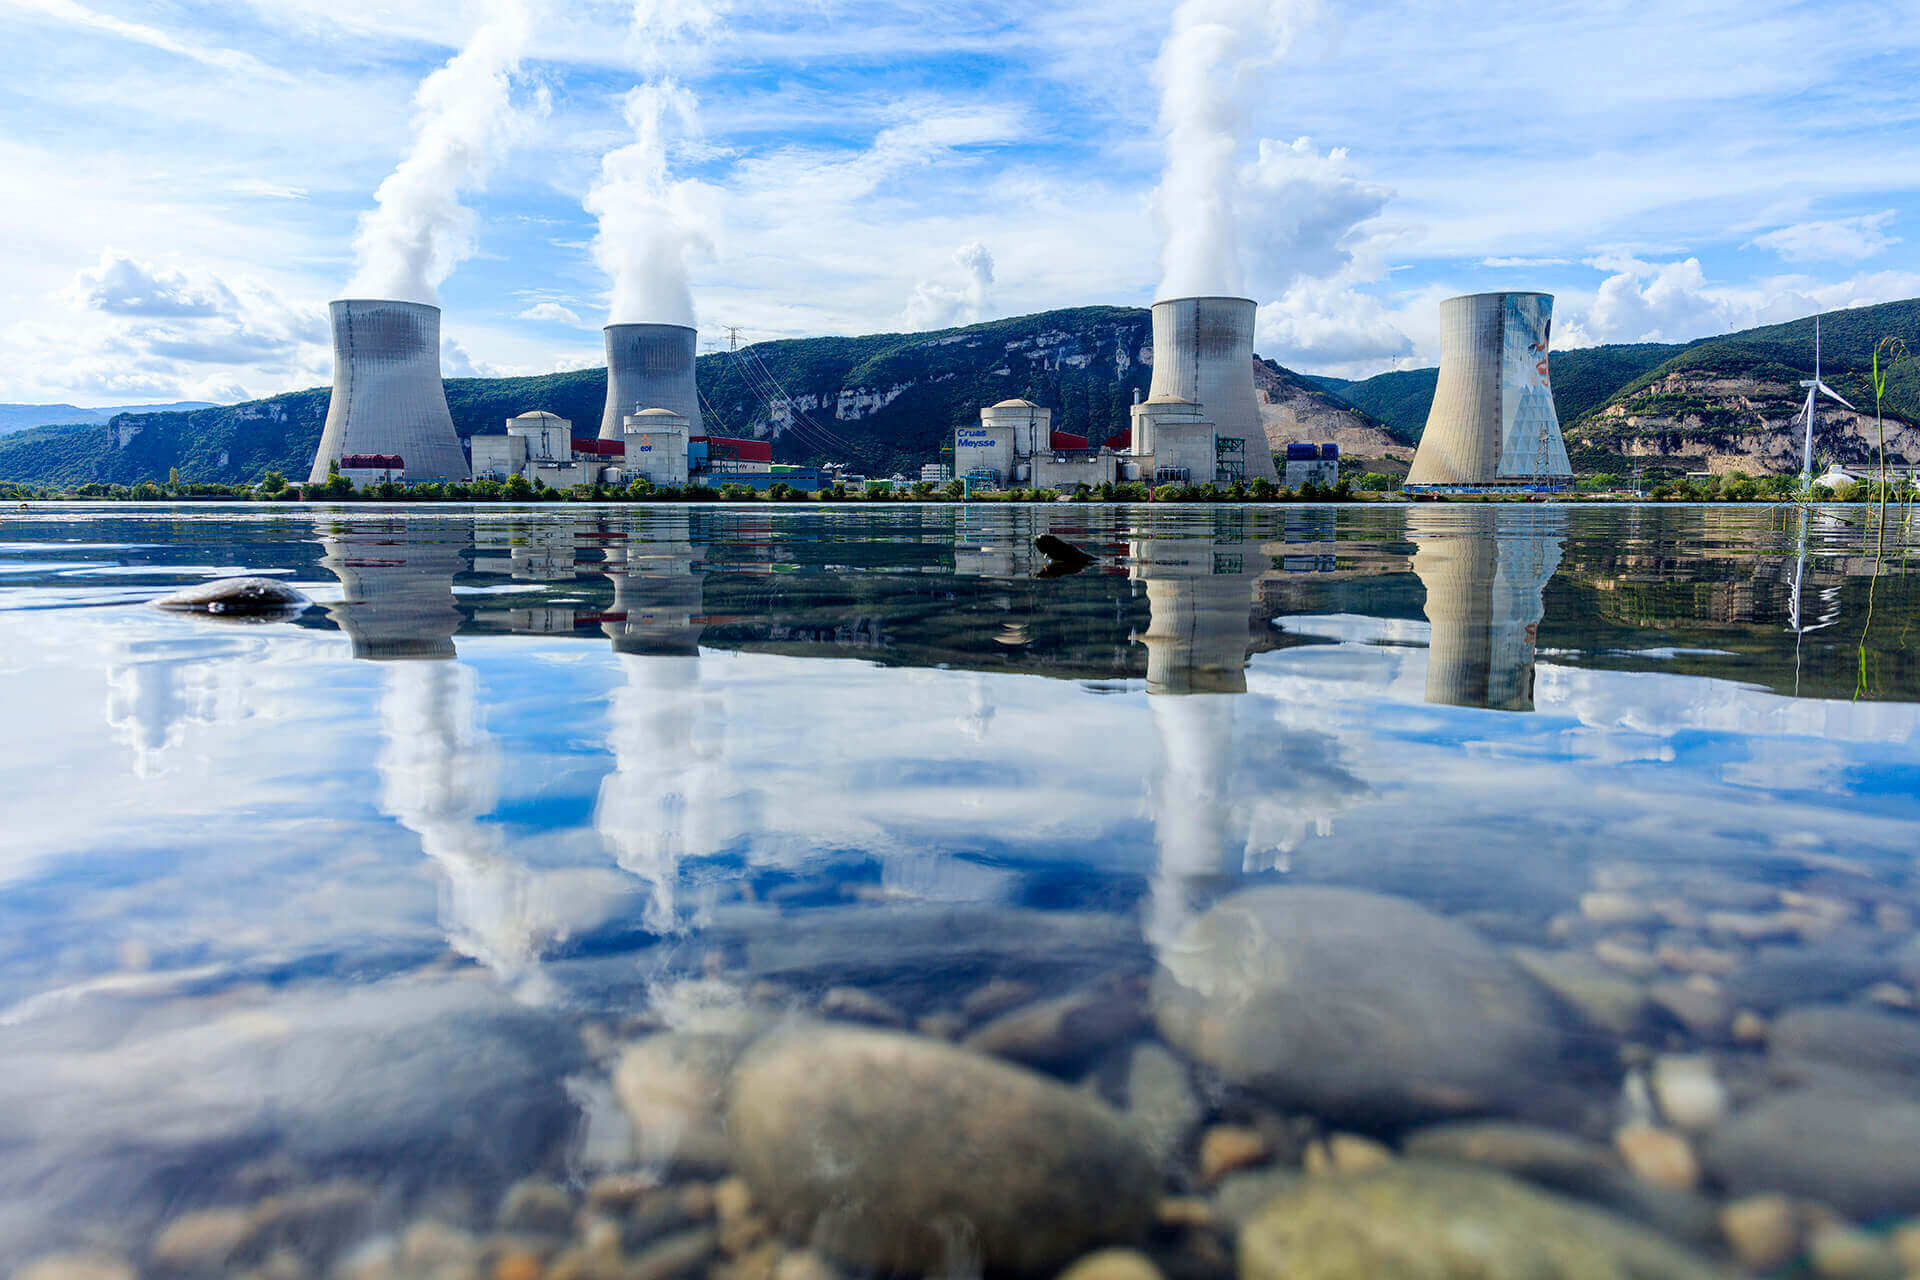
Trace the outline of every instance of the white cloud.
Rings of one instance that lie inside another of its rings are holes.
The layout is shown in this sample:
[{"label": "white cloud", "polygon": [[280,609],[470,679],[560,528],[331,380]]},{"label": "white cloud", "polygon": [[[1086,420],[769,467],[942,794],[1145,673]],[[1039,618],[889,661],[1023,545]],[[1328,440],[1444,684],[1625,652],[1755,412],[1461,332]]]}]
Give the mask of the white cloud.
[{"label": "white cloud", "polygon": [[1394,192],[1359,175],[1346,148],[1334,148],[1323,155],[1306,136],[1289,144],[1267,139],[1259,141],[1257,158],[1244,168],[1240,185],[1243,208],[1240,223],[1249,258],[1248,278],[1256,290],[1285,289],[1302,278],[1331,276],[1352,266],[1365,226],[1382,215]]},{"label": "white cloud", "polygon": [[75,284],[83,305],[111,314],[150,317],[203,317],[232,312],[238,304],[231,292],[217,279],[194,281],[180,271],[136,261],[105,249],[97,266],[80,272]]},{"label": "white cloud", "polygon": [[196,44],[149,25],[131,22],[88,8],[72,0],[8,0],[11,5],[56,22],[101,32],[218,69],[262,78],[285,79],[285,75],[249,54],[234,50]]},{"label": "white cloud", "polygon": [[1413,354],[1414,346],[1398,319],[1379,299],[1335,280],[1304,280],[1295,283],[1276,300],[1262,306],[1257,314],[1256,341],[1263,353],[1290,367],[1329,372],[1390,363]]},{"label": "white cloud", "polygon": [[975,322],[985,315],[991,288],[994,282],[994,261],[987,247],[976,241],[958,247],[952,258],[960,273],[959,284],[944,280],[924,280],[917,285],[903,313],[903,323],[909,331],[937,330]]},{"label": "white cloud", "polygon": [[518,313],[519,318],[536,321],[560,323],[575,327],[584,327],[581,318],[576,312],[562,304],[548,301],[538,303]]},{"label": "white cloud", "polygon": [[1742,283],[1717,283],[1709,280],[1697,257],[1657,263],[1627,256],[1605,255],[1588,261],[1594,269],[1610,272],[1583,312],[1577,305],[1564,308],[1568,320],[1556,329],[1556,345],[1569,346],[1619,342],[1684,341],[1795,319],[1823,311],[1876,304],[1920,295],[1920,273],[1888,271],[1836,281],[1821,281],[1805,275],[1770,276]]},{"label": "white cloud", "polygon": [[1757,237],[1750,244],[1771,251],[1789,261],[1858,262],[1877,255],[1901,241],[1883,230],[1896,217],[1893,209],[1877,213],[1836,220],[1804,222],[1786,226]]},{"label": "white cloud", "polygon": [[1571,259],[1548,257],[1488,257],[1481,260],[1480,266],[1491,269],[1527,269],[1570,265]]}]

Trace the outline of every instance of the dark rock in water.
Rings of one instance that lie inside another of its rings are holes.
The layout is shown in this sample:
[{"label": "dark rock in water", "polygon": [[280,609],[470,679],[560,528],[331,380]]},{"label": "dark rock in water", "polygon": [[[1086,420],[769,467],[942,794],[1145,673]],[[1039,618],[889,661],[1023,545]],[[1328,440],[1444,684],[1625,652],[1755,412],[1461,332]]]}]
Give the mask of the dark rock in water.
[{"label": "dark rock in water", "polygon": [[307,609],[312,603],[305,595],[285,583],[269,578],[248,576],[218,579],[178,590],[152,602],[156,607],[174,611],[204,612],[219,615],[267,615],[293,613]]},{"label": "dark rock in water", "polygon": [[1711,1264],[1642,1228],[1483,1170],[1410,1161],[1365,1175],[1304,1179],[1269,1203],[1240,1233],[1240,1280],[1341,1280],[1363,1276],[1378,1280],[1704,1280],[1721,1274]]},{"label": "dark rock in water", "polygon": [[966,1039],[967,1048],[1043,1068],[1060,1069],[1082,1061],[1097,1051],[1131,1038],[1145,1021],[1138,996],[1112,983],[1027,1005],[993,1019]]},{"label": "dark rock in water", "polygon": [[1045,577],[1063,576],[1077,572],[1094,563],[1096,558],[1073,544],[1049,533],[1036,537],[1034,544],[1036,549],[1047,558],[1048,563],[1042,570],[1040,576]]},{"label": "dark rock in water", "polygon": [[1789,1081],[1830,1079],[1836,1071],[1868,1078],[1890,1092],[1920,1093],[1920,1019],[1842,1006],[1827,1005],[1793,1008],[1774,1020],[1768,1035],[1768,1066],[1776,1077]]},{"label": "dark rock in water", "polygon": [[1509,1175],[1560,1190],[1583,1194],[1601,1186],[1622,1171],[1621,1161],[1609,1148],[1560,1131],[1538,1126],[1498,1121],[1455,1121],[1424,1128],[1403,1137],[1402,1150],[1409,1156],[1453,1160],[1489,1166]]},{"label": "dark rock in water", "polygon": [[1777,1190],[1828,1204],[1856,1219],[1868,1219],[1884,1213],[1910,1214],[1920,1212],[1920,1105],[1900,1098],[1814,1089],[1793,1090],[1739,1112],[1714,1130],[1702,1149],[1705,1164],[1732,1196]]},{"label": "dark rock in water", "polygon": [[737,1167],[777,1229],[851,1265],[881,1271],[947,1273],[968,1270],[1042,1272],[1058,1268],[1093,1246],[1135,1240],[1150,1222],[1161,1180],[1149,1155],[1118,1114],[1095,1098],[1033,1073],[944,1043],[894,1032],[811,1028],[773,1035],[749,1050],[735,1070],[727,1117]]},{"label": "dark rock in water", "polygon": [[[502,1188],[565,1137],[579,1116],[561,1081],[582,1062],[578,1039],[558,1018],[522,1007],[479,982],[453,977],[393,979],[348,990],[291,988],[254,1005],[228,992],[203,1002],[184,998],[132,1019],[123,1005],[83,1001],[47,1014],[0,1047],[0,1265],[37,1235],[110,1204],[115,1219],[131,1231],[149,1230],[195,1203],[209,1203],[246,1160],[273,1152],[315,1171],[380,1168],[392,1189],[405,1190],[406,1178],[457,1178],[466,1186]],[[283,1216],[267,1235],[303,1239],[333,1234],[335,1215],[363,1214],[367,1209],[287,1192],[274,1202]]]},{"label": "dark rock in water", "polygon": [[1784,1007],[1844,999],[1888,976],[1895,963],[1884,953],[1885,937],[1873,931],[1849,929],[1806,945],[1764,946],[1726,981],[1727,994],[1736,1008],[1753,1009],[1769,1016]]},{"label": "dark rock in water", "polygon": [[1403,900],[1344,889],[1278,887],[1243,891],[1219,902],[1164,951],[1153,989],[1154,1015],[1165,1037],[1234,1081],[1266,1094],[1281,1105],[1364,1123],[1383,1124],[1449,1114],[1516,1111],[1540,1079],[1549,1078],[1562,1043],[1552,1004],[1536,982],[1471,932]]}]

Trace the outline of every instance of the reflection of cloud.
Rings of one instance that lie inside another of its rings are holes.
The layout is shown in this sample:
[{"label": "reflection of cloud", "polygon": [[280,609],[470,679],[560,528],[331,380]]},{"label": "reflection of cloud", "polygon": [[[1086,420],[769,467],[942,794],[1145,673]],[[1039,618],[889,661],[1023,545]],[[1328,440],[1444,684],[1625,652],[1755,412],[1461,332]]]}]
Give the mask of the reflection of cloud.
[{"label": "reflection of cloud", "polygon": [[133,754],[134,775],[146,778],[167,772],[166,754],[180,745],[189,724],[215,724],[247,715],[244,659],[258,657],[262,646],[236,640],[224,642],[199,637],[177,640],[136,640],[117,643],[108,674],[107,722]]}]

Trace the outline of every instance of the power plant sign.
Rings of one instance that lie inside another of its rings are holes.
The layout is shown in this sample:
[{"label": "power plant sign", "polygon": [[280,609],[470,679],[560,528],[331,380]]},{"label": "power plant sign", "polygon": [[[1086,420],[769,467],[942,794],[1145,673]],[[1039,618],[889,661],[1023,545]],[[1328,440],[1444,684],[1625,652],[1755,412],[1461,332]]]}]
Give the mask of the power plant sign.
[{"label": "power plant sign", "polygon": [[955,448],[992,448],[997,443],[992,433],[978,428],[963,428],[956,429]]},{"label": "power plant sign", "polygon": [[1502,443],[1497,473],[1501,477],[1521,476],[1528,477],[1569,475],[1571,468],[1560,437],[1549,379],[1549,361],[1552,297],[1541,294],[1509,294],[1504,297],[1502,372]]}]

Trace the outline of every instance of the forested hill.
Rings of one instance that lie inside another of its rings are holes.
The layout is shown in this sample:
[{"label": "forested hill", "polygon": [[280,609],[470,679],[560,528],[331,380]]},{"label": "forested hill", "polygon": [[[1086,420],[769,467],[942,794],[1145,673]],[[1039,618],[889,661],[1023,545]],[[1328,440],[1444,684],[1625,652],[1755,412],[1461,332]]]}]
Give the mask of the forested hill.
[{"label": "forested hill", "polygon": [[[1551,357],[1551,376],[1557,413],[1565,425],[1604,405],[1623,386],[1686,350],[1685,344],[1625,344],[1554,352]],[[1310,379],[1334,395],[1382,420],[1397,440],[1416,445],[1424,427],[1435,391],[1438,369],[1426,368],[1384,373],[1359,382],[1323,377]]]},{"label": "forested hill", "polygon": [[[1789,429],[1804,396],[1797,384],[1813,372],[1814,318],[1807,318],[1682,344],[1631,344],[1555,351],[1551,364],[1555,403],[1578,469],[1601,469],[1632,458],[1691,458],[1695,464],[1735,466],[1751,471],[1798,465],[1798,445]],[[1820,318],[1825,379],[1867,414],[1822,408],[1824,456],[1850,464],[1869,457],[1870,373],[1875,346],[1891,338],[1920,354],[1920,299],[1824,313]],[[1379,419],[1400,440],[1417,443],[1433,399],[1437,369],[1389,372],[1359,382],[1317,377],[1309,380]],[[1920,364],[1910,355],[1898,362],[1889,381],[1885,409],[1902,423],[1889,440],[1890,457],[1910,460],[1920,441],[1907,427],[1920,421]]]},{"label": "forested hill", "polygon": [[[1058,428],[1102,439],[1125,426],[1134,391],[1148,385],[1149,312],[1138,308],[1084,307],[1000,320],[940,332],[781,340],[699,357],[696,373],[714,433],[771,437],[780,460],[803,462],[836,459],[873,474],[915,470],[950,445],[953,426],[974,418],[982,405],[1018,395],[1054,408]],[[162,480],[177,466],[186,480],[234,482],[255,479],[267,470],[304,477],[317,444],[329,397],[324,386],[235,405],[178,413],[124,414],[106,426],[40,427],[0,439],[0,479],[39,483]],[[571,419],[578,435],[597,432],[605,391],[605,369],[596,368],[535,377],[448,380],[444,385],[456,428],[463,435],[501,430],[506,418],[537,408]]]}]

